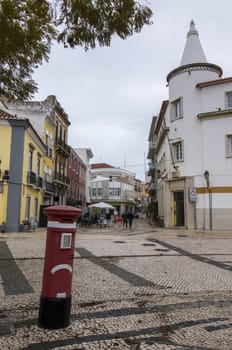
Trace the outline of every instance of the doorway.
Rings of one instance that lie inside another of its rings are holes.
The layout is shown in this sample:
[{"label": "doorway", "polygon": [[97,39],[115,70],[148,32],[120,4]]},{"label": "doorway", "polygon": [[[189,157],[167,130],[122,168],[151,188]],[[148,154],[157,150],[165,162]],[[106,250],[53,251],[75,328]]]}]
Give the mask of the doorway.
[{"label": "doorway", "polygon": [[184,191],[177,191],[179,192],[174,192],[174,225],[177,226],[185,226],[185,220],[184,203]]}]

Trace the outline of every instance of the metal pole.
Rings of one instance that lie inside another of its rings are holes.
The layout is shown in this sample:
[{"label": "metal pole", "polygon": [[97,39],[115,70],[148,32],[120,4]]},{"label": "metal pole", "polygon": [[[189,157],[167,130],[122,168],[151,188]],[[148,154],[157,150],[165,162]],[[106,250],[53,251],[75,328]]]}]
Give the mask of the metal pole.
[{"label": "metal pole", "polygon": [[196,202],[193,203],[194,213],[194,228],[196,231],[197,227],[197,221],[196,206]]},{"label": "metal pole", "polygon": [[209,191],[209,227],[211,231],[212,229],[212,193],[210,189],[208,189]]}]

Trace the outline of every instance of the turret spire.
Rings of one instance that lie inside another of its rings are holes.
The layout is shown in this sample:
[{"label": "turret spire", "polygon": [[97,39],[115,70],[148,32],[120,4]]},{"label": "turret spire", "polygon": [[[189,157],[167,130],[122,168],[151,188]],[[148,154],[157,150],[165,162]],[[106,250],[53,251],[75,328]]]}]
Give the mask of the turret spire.
[{"label": "turret spire", "polygon": [[187,34],[187,39],[184,50],[182,58],[180,65],[181,66],[188,64],[195,63],[207,63],[207,60],[200,42],[199,37],[198,31],[196,30],[194,21],[192,20],[190,23],[190,28],[188,33]]}]

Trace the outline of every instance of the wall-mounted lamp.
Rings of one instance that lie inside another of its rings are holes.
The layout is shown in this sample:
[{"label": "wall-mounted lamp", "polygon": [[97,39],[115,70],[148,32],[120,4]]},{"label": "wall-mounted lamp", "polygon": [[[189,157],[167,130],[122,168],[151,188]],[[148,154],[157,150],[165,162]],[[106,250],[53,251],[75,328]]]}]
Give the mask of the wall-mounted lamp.
[{"label": "wall-mounted lamp", "polygon": [[204,177],[206,181],[207,185],[207,188],[209,188],[209,172],[206,170],[204,173]]},{"label": "wall-mounted lamp", "polygon": [[206,170],[204,173],[204,177],[206,181],[207,185],[207,187],[209,194],[209,229],[212,230],[213,222],[212,204],[212,192],[210,188],[209,179],[209,175],[210,175],[208,171]]},{"label": "wall-mounted lamp", "polygon": [[9,179],[9,170],[5,170],[3,175],[2,178],[3,180],[8,181]]}]

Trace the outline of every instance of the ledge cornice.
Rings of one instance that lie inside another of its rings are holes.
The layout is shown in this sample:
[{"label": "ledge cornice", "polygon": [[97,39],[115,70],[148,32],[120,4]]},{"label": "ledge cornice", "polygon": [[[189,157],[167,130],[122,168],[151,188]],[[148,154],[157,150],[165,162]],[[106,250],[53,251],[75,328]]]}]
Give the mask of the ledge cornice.
[{"label": "ledge cornice", "polygon": [[193,71],[211,71],[216,73],[221,77],[223,73],[223,70],[217,65],[209,63],[192,63],[190,64],[184,65],[177,68],[171,71],[167,76],[167,82],[169,83],[170,80],[176,76],[185,73],[190,73]]},{"label": "ledge cornice", "polygon": [[232,115],[232,109],[227,109],[223,110],[219,110],[211,112],[203,113],[201,113],[197,115],[197,118],[201,120],[206,119],[212,119],[226,117],[231,117]]}]

